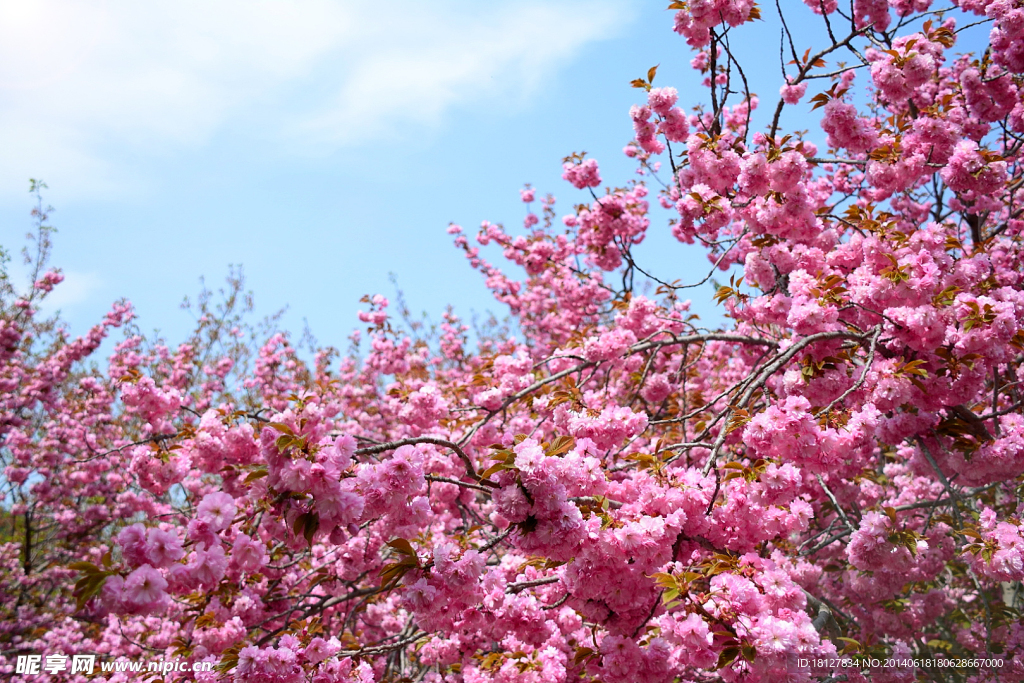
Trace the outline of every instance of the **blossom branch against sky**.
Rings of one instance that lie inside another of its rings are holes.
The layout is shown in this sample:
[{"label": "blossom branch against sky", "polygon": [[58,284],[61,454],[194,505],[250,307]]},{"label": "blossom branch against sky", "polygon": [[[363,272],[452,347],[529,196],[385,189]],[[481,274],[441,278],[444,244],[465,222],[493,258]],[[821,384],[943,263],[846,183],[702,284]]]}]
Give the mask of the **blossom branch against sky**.
[{"label": "blossom branch against sky", "polygon": [[[54,258],[69,276],[60,305],[75,330],[83,328],[114,299],[128,295],[139,306],[144,327],[182,333],[191,322],[173,310],[184,294],[196,291],[198,277],[216,282],[232,263],[244,265],[266,311],[292,304],[289,327],[299,331],[306,316],[322,338],[346,336],[363,289],[391,292],[388,273],[396,272],[413,308],[438,314],[446,303],[482,311],[494,303],[442,236],[448,222],[521,218],[514,188],[529,180],[558,182],[559,157],[602,137],[597,130],[618,128],[630,98],[628,54],[640,66],[654,57],[637,51],[639,2],[470,2],[394,3],[305,1],[188,3],[0,2],[0,231],[12,245],[27,226],[27,178],[45,178],[61,237]],[[607,83],[619,83],[620,105],[602,108]],[[421,266],[440,262],[452,280],[441,283]],[[301,282],[286,275],[302,263]],[[651,15],[664,23],[668,15],[660,7]],[[494,205],[504,205],[512,215],[494,214]]]},{"label": "blossom branch against sky", "polygon": [[[289,305],[286,327],[298,333],[307,321],[322,341],[347,337],[361,295],[394,290],[388,274],[394,272],[413,312],[438,316],[448,303],[462,313],[503,312],[443,236],[449,222],[476,227],[484,220],[518,225],[524,213],[515,188],[532,182],[540,199],[548,192],[576,204],[590,195],[568,187],[561,178],[561,157],[585,150],[609,171],[628,178],[634,167],[621,151],[628,139],[628,112],[635,93],[628,83],[659,63],[658,83],[675,83],[685,95],[700,85],[677,36],[664,29],[673,18],[659,3],[623,2],[341,2],[67,2],[0,2],[0,235],[12,246],[28,226],[27,178],[47,180],[47,201],[58,208],[51,221],[60,230],[53,259],[68,275],[62,291],[48,306],[62,309],[73,330],[82,332],[120,296],[132,298],[144,328],[184,335],[192,322],[175,308],[183,295],[195,292],[200,276],[217,283],[231,264],[243,264],[263,313]],[[635,248],[651,275],[708,273],[701,253],[658,230]],[[774,94],[782,82],[776,43],[739,41],[732,46],[768,103],[753,112],[753,126],[767,126]],[[822,145],[825,136],[810,118],[810,105],[787,106],[782,123]],[[790,25],[799,48],[827,38],[819,22],[795,16]],[[722,309],[711,304],[712,282],[690,293],[705,324],[721,324]],[[764,35],[777,35],[781,27],[773,12],[764,12]],[[959,34],[965,49],[977,49],[971,33]]]}]

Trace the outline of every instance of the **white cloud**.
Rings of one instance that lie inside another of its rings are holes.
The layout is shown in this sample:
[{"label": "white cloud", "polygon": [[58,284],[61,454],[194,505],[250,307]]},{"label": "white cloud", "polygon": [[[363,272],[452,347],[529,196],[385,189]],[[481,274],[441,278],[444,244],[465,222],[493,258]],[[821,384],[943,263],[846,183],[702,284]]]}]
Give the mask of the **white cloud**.
[{"label": "white cloud", "polygon": [[536,4],[520,2],[513,6],[497,7],[486,14],[438,13],[419,7],[393,12],[388,22],[374,21],[380,17],[364,16],[359,23],[366,29],[350,46],[367,58],[348,58],[348,75],[340,81],[338,92],[316,115],[302,122],[300,129],[336,142],[348,142],[368,133],[377,134],[406,123],[419,124],[436,122],[453,104],[501,95],[517,98],[530,94],[544,78],[568,61],[584,43],[607,36],[618,13],[611,5],[554,3]]},{"label": "white cloud", "polygon": [[201,147],[219,132],[237,125],[254,126],[261,141],[308,149],[332,148],[392,134],[399,126],[435,126],[453,106],[488,98],[497,102],[522,100],[549,74],[564,66],[583,44],[607,36],[622,19],[623,3],[570,1],[484,3],[381,1],[261,0],[0,0],[0,193],[22,192],[26,177],[41,176],[65,194],[119,194],[138,190],[147,163]]}]

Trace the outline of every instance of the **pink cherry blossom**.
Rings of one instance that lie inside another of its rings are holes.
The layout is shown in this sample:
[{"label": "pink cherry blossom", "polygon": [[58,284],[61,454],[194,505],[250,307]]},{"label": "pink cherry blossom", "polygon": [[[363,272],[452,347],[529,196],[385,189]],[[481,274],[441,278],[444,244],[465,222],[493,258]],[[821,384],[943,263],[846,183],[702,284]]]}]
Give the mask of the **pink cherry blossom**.
[{"label": "pink cherry blossom", "polygon": [[212,531],[220,531],[230,526],[237,510],[233,498],[228,494],[221,492],[206,494],[197,507],[199,517],[208,523]]},{"label": "pink cherry blossom", "polygon": [[141,606],[147,606],[157,604],[166,597],[165,590],[168,584],[159,571],[149,565],[145,564],[135,570],[123,581],[123,599],[134,605]]}]

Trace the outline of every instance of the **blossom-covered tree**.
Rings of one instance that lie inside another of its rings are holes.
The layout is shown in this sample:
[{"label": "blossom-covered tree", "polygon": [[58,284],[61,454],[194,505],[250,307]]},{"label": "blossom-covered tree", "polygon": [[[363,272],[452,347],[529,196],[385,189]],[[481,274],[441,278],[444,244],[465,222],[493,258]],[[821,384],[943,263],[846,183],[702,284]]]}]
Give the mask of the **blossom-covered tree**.
[{"label": "blossom-covered tree", "polygon": [[[485,221],[474,240],[498,246],[523,280],[488,262],[459,225],[448,231],[513,319],[516,335],[482,333],[471,345],[467,326],[450,311],[432,334],[403,326],[381,295],[365,299],[369,347],[363,354],[322,350],[306,363],[285,334],[245,323],[242,284],[234,278],[219,304],[207,294],[196,302],[197,332],[177,347],[138,335],[130,306],[120,303],[85,337],[71,340],[57,321],[40,318],[38,303],[62,278],[42,266],[48,245],[41,206],[34,280],[26,294],[0,282],[0,485],[0,669],[23,681],[15,660],[26,653],[96,653],[103,657],[175,657],[216,663],[214,672],[175,672],[166,679],[271,683],[354,681],[497,682],[1024,681],[1024,526],[1024,290],[1021,150],[1024,145],[1024,4],[1018,0],[806,0],[775,5],[818,15],[830,40],[812,47],[784,28],[785,83],[765,129],[750,127],[757,100],[730,43],[756,31],[761,9],[751,0],[673,2],[674,29],[692,49],[705,89],[700,97],[653,85],[656,69],[633,83],[646,100],[630,109],[635,138],[625,149],[640,178],[605,190],[597,161],[578,154],[565,159],[563,178],[590,199],[560,217],[549,194],[518,232]],[[668,230],[681,242],[703,246],[710,260],[706,278],[656,279],[633,256],[649,229],[650,200],[675,213]],[[720,270],[731,276],[715,297],[728,314],[728,328],[704,330],[682,297]],[[794,108],[818,114],[827,149],[783,128]],[[990,36],[983,54],[954,53],[961,28],[981,22]],[[102,371],[83,362],[117,326],[127,330]],[[633,283],[645,278],[658,285],[647,297]],[[521,199],[533,208],[538,193],[527,186]]]}]

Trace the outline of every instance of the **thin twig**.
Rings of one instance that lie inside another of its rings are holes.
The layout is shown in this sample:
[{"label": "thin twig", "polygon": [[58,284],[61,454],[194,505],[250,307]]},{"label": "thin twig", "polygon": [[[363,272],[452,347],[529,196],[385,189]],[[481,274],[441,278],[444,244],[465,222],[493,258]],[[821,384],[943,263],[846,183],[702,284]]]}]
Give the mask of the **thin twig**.
[{"label": "thin twig", "polygon": [[454,451],[463,462],[467,469],[468,474],[479,482],[481,478],[477,473],[472,461],[459,445],[442,438],[426,436],[419,436],[365,447],[356,450],[355,454],[374,454],[396,449],[402,446],[426,443],[446,447]]},{"label": "thin twig", "polygon": [[557,576],[552,576],[543,578],[525,581],[509,584],[506,589],[506,593],[513,594],[518,593],[527,588],[555,583],[561,580],[561,577]]}]

